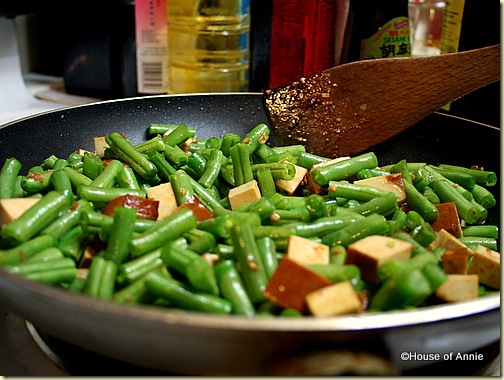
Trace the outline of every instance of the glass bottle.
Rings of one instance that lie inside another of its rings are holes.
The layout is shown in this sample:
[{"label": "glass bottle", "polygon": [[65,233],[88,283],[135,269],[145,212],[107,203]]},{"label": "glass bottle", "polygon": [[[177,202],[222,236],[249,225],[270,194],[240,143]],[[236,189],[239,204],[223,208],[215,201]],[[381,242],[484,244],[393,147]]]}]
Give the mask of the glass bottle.
[{"label": "glass bottle", "polygon": [[411,55],[411,51],[408,10],[408,0],[351,0],[348,27],[348,45],[347,49],[346,62],[368,59],[385,58],[394,58],[407,57]]},{"label": "glass bottle", "polygon": [[247,91],[249,82],[250,36],[250,0],[167,0],[168,40],[168,93],[190,93]]}]

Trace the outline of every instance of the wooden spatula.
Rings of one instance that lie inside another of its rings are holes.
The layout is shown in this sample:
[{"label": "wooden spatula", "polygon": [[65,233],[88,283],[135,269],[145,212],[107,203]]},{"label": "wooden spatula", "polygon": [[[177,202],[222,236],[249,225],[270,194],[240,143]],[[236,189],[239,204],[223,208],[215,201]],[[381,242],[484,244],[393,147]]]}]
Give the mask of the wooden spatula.
[{"label": "wooden spatula", "polygon": [[405,130],[441,107],[475,90],[500,79],[500,45],[463,52],[426,57],[368,60],[355,62],[328,69],[320,73],[265,92],[264,100],[278,144],[300,143],[305,145],[308,151],[326,157],[332,157],[357,154]]}]

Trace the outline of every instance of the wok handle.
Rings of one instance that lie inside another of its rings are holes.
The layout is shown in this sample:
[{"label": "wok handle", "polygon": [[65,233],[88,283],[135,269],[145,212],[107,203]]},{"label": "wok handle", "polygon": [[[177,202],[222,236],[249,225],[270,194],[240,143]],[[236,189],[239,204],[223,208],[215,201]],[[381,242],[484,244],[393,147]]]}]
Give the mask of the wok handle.
[{"label": "wok handle", "polygon": [[329,349],[302,353],[298,353],[278,358],[277,357],[270,367],[271,376],[340,376],[344,375],[357,376],[396,376],[401,373],[389,359],[368,352],[355,350],[343,349]]}]

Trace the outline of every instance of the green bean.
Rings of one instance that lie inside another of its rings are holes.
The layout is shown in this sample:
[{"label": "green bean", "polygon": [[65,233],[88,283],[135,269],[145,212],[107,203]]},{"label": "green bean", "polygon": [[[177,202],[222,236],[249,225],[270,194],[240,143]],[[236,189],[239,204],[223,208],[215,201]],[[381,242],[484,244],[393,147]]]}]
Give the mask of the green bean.
[{"label": "green bean", "polygon": [[142,189],[141,188],[138,179],[137,179],[133,170],[131,167],[124,167],[124,169],[119,172],[117,178],[116,178],[118,186],[120,187],[138,190]]},{"label": "green bean", "polygon": [[75,268],[75,263],[71,258],[58,258],[47,261],[28,261],[20,263],[16,265],[8,266],[5,267],[8,272],[18,274],[22,276],[25,276],[32,273],[49,271],[52,270],[57,270],[69,268]]},{"label": "green bean", "polygon": [[269,146],[265,144],[260,144],[255,151],[253,157],[257,159],[259,161],[265,163],[279,162],[279,157],[277,153]]},{"label": "green bean", "polygon": [[172,267],[173,269],[186,277],[189,283],[194,289],[210,294],[217,295],[219,294],[219,290],[213,267],[201,256],[195,252],[183,247],[172,241],[165,245],[162,250],[161,258],[170,270]]},{"label": "green bean", "polygon": [[371,169],[377,167],[378,163],[377,157],[372,151],[355,157],[321,166],[311,171],[312,178],[315,183],[322,186],[326,185],[331,181],[342,180],[356,175],[360,171],[367,168]]},{"label": "green bean", "polygon": [[138,152],[128,140],[119,133],[113,132],[104,137],[106,141],[117,156],[123,161],[127,163],[143,178],[149,180],[156,176],[157,172],[157,167],[143,154]]},{"label": "green bean", "polygon": [[166,157],[168,162],[173,165],[177,168],[179,168],[187,164],[188,160],[188,157],[186,153],[177,145],[173,146],[169,145],[166,145],[164,152],[165,157]]},{"label": "green bean", "polygon": [[50,178],[54,170],[50,169],[40,173],[36,173],[30,172],[24,177],[21,183],[22,188],[29,193],[38,193],[46,191],[49,189],[51,183]]},{"label": "green bean", "polygon": [[216,244],[216,237],[211,233],[203,230],[198,227],[183,234],[183,236],[188,242],[187,248],[199,254],[201,254],[212,251]]},{"label": "green bean", "polygon": [[75,278],[77,269],[74,267],[63,268],[59,268],[52,270],[36,272],[30,273],[25,275],[26,278],[35,281],[43,283],[48,284],[54,285],[62,283],[71,283]]},{"label": "green bean", "polygon": [[427,253],[429,252],[426,247],[423,246],[417,241],[409,234],[405,232],[400,231],[393,235],[395,238],[406,241],[412,244],[413,247],[412,251],[412,255],[413,257],[419,254],[423,253]]},{"label": "green bean", "polygon": [[8,249],[0,250],[0,265],[11,265],[19,263],[28,259],[35,254],[46,249],[51,247],[55,247],[57,243],[56,239],[50,235],[41,235],[33,238],[18,245]]},{"label": "green bean", "polygon": [[413,184],[407,181],[404,181],[404,188],[406,193],[408,205],[412,207],[416,211],[423,217],[426,222],[432,222],[437,219],[438,215],[438,211],[434,204],[433,204],[422,194],[417,190]]},{"label": "green bean", "polygon": [[218,238],[230,238],[230,230],[232,226],[239,224],[239,220],[236,216],[231,213],[227,214],[223,214],[200,222],[198,222],[198,229],[209,232]]},{"label": "green bean", "polygon": [[328,159],[320,156],[303,151],[302,151],[297,154],[298,159],[297,164],[302,167],[309,169],[313,166],[327,161]]},{"label": "green bean", "polygon": [[86,246],[91,242],[92,236],[83,231],[82,227],[79,224],[70,230],[60,241],[58,244],[58,248],[62,251],[65,256],[71,258],[78,263],[81,259],[81,258]]},{"label": "green bean", "polygon": [[173,240],[190,230],[197,227],[197,221],[192,210],[185,208],[181,208],[169,217],[158,222],[152,227],[134,238],[131,243],[131,253],[138,256],[154,250],[164,245],[168,241]]},{"label": "green bean", "polygon": [[497,182],[497,176],[495,172],[491,171],[476,169],[472,169],[454,165],[442,164],[438,168],[454,171],[463,173],[472,176],[475,180],[476,184],[484,186],[494,186]]},{"label": "green bean", "polygon": [[250,318],[256,314],[255,309],[249,297],[239,274],[235,266],[234,261],[229,260],[225,260],[215,265],[215,272],[219,287],[224,298],[231,302],[232,306],[232,314],[249,316]]},{"label": "green bean", "polygon": [[406,160],[404,159],[393,165],[390,171],[392,173],[401,173],[402,176],[404,180],[410,183],[413,183],[411,171],[410,170]]},{"label": "green bean", "polygon": [[198,180],[198,183],[204,187],[208,188],[212,187],[219,175],[221,167],[223,155],[222,151],[214,149],[210,153],[209,157],[205,165],[205,169]]},{"label": "green bean", "polygon": [[388,192],[388,194],[378,197],[372,199],[351,209],[356,213],[366,216],[374,213],[381,214],[387,216],[394,213],[398,209],[397,196],[392,192]]},{"label": "green bean", "polygon": [[178,205],[181,205],[189,201],[194,195],[194,189],[192,185],[191,178],[187,173],[182,170],[178,170],[173,174],[169,178],[172,185],[176,200]]},{"label": "green bean", "polygon": [[245,136],[245,138],[241,141],[247,145],[248,145],[249,153],[251,155],[256,151],[259,146],[266,143],[270,134],[270,130],[268,125],[261,123],[256,126],[249,131]]},{"label": "green bean", "polygon": [[313,221],[307,222],[302,222],[294,224],[295,234],[299,236],[308,238],[317,236],[321,237],[342,228],[354,223],[359,219],[363,219],[365,217],[360,218],[356,218],[351,215],[344,215],[340,216],[333,216],[323,217]]},{"label": "green bean", "polygon": [[200,152],[194,152],[188,156],[188,161],[187,163],[188,167],[192,169],[195,173],[197,178],[199,178],[203,173],[204,172],[207,160]]},{"label": "green bean", "polygon": [[334,283],[340,282],[348,280],[352,280],[359,279],[361,271],[359,267],[355,265],[351,264],[342,265],[332,264],[309,264],[308,267],[316,272]]},{"label": "green bean", "polygon": [[157,135],[148,140],[136,145],[135,144],[135,149],[140,153],[147,154],[152,150],[158,151],[159,152],[163,152],[165,149],[166,145],[161,136]]},{"label": "green bean", "polygon": [[446,281],[448,277],[440,266],[434,263],[427,263],[422,269],[422,273],[428,281],[433,291],[435,291]]},{"label": "green bean", "polygon": [[74,168],[68,166],[63,169],[68,175],[71,183],[74,189],[76,189],[80,186],[85,185],[83,186],[91,185],[91,184],[93,180],[90,178],[74,169]]},{"label": "green bean", "polygon": [[112,299],[115,302],[121,304],[128,304],[135,303],[139,304],[146,303],[152,303],[158,297],[153,294],[149,292],[145,284],[145,280],[143,277],[137,279],[128,285],[117,291],[113,294]]},{"label": "green bean", "polygon": [[40,165],[40,166],[43,170],[52,169],[53,169],[55,163],[58,159],[59,158],[55,155],[50,155],[50,156],[43,160],[43,161]]},{"label": "green bean", "polygon": [[99,156],[90,152],[85,152],[83,158],[83,169],[82,174],[83,174],[93,180],[100,175],[104,168],[103,166],[103,162]]},{"label": "green bean", "polygon": [[79,198],[87,200],[94,203],[98,205],[103,205],[119,197],[127,195],[131,195],[136,196],[141,198],[145,198],[146,194],[144,190],[137,189],[121,188],[103,188],[89,185],[89,186],[82,185],[78,189],[77,194]]},{"label": "green bean", "polygon": [[390,174],[391,173],[386,171],[381,168],[376,168],[374,169],[364,169],[357,173],[356,178],[358,179],[362,179],[373,178],[378,176],[382,176]]},{"label": "green bean", "polygon": [[381,310],[383,311],[395,309],[402,309],[409,306],[419,306],[426,298],[434,292],[429,282],[423,273],[419,270],[403,272],[390,278],[381,286],[371,300],[370,306],[370,310]]},{"label": "green bean", "polygon": [[189,178],[190,182],[192,186],[194,193],[205,206],[213,213],[218,209],[224,208],[221,203],[216,197],[211,189],[206,188],[190,177]]},{"label": "green bean", "polygon": [[38,252],[27,258],[24,262],[42,262],[49,261],[55,259],[60,259],[64,258],[63,252],[58,248],[56,247],[49,247],[45,249],[42,249],[44,250]]},{"label": "green bean", "polygon": [[461,171],[451,170],[443,166],[437,167],[430,165],[428,166],[448,179],[458,184],[468,190],[472,190],[476,183],[475,178],[471,175],[468,174]]},{"label": "green bean", "polygon": [[263,197],[268,198],[276,194],[276,187],[274,179],[272,173],[271,169],[268,167],[256,170],[256,177],[261,194]]},{"label": "green bean", "polygon": [[269,163],[264,163],[254,164],[250,166],[254,175],[257,175],[256,172],[265,168],[270,168],[273,179],[277,180],[279,179],[288,181],[293,180],[296,174],[296,170],[295,166],[291,163],[285,162],[273,162]]},{"label": "green bean", "polygon": [[234,176],[235,185],[238,186],[251,181],[254,179],[253,174],[250,158],[250,154],[248,145],[243,143],[239,143],[230,148],[230,157],[231,157]]},{"label": "green bean", "polygon": [[132,283],[152,270],[159,267],[164,266],[164,262],[161,258],[161,249],[157,249],[153,251],[145,254],[136,258],[123,263],[119,265],[117,279],[119,283]]},{"label": "green bean", "polygon": [[102,171],[91,183],[90,186],[106,188],[113,188],[116,183],[116,179],[119,174],[124,168],[124,166],[122,162],[116,159],[110,161],[106,167]]},{"label": "green bean", "polygon": [[171,306],[196,311],[221,314],[230,314],[232,310],[232,304],[228,300],[209,294],[190,290],[173,279],[162,275],[156,272],[149,272],[145,277],[145,284],[148,290],[160,297],[165,298]]},{"label": "green bean", "polygon": [[388,226],[385,217],[379,214],[374,213],[361,220],[358,220],[351,224],[322,237],[322,243],[330,246],[339,245],[347,246],[347,245],[367,236],[377,234],[383,234],[388,230]]},{"label": "green bean", "polygon": [[231,230],[231,236],[234,249],[240,268],[247,291],[252,302],[255,303],[265,300],[264,292],[268,279],[265,267],[261,260],[256,241],[254,237],[252,226],[248,224],[242,224],[237,226],[233,226]]},{"label": "green bean", "polygon": [[471,192],[473,196],[475,201],[482,205],[484,208],[488,209],[494,207],[497,203],[495,198],[493,194],[485,188],[484,187],[477,184],[476,184],[472,191]]},{"label": "green bean", "polygon": [[327,216],[327,206],[324,198],[317,194],[311,194],[305,198],[305,203],[311,219],[315,220],[322,217]]},{"label": "green bean", "polygon": [[475,225],[471,226],[462,226],[462,232],[464,237],[481,237],[498,238],[498,234],[499,230],[498,226],[494,225]]},{"label": "green bean", "polygon": [[181,144],[190,138],[194,136],[194,130],[191,130],[188,126],[184,124],[180,124],[173,129],[168,133],[163,136],[163,140],[166,145],[174,146]]},{"label": "green bean", "polygon": [[93,259],[89,268],[88,276],[84,285],[83,292],[91,296],[103,299],[111,299],[115,290],[115,279],[117,275],[118,267],[115,263],[100,256],[95,256]]},{"label": "green bean", "polygon": [[125,207],[119,206],[121,207],[115,207],[114,212],[112,228],[108,240],[107,248],[104,254],[104,258],[117,264],[121,264],[127,260],[130,252],[129,249],[130,244],[133,237],[134,228],[134,224],[136,220],[137,210],[134,208]]},{"label": "green bean", "polygon": [[0,171],[0,199],[5,198],[13,198],[15,191],[15,186],[18,175],[22,167],[21,162],[15,158],[11,157],[6,159]]},{"label": "green bean", "polygon": [[27,241],[49,225],[60,216],[60,214],[69,209],[71,204],[66,194],[62,194],[56,191],[50,191],[40,199],[37,203],[27,210],[20,216],[8,224],[0,231],[0,235],[4,240],[5,244],[12,247]]},{"label": "green bean", "polygon": [[224,156],[229,157],[229,149],[236,144],[240,142],[241,142],[241,138],[238,134],[229,132],[224,134],[222,140],[221,144],[220,149],[223,152]]},{"label": "green bean", "polygon": [[159,177],[165,180],[165,181],[169,181],[169,177],[177,171],[166,159],[164,155],[156,151],[151,151],[148,155],[149,160],[156,166]]},{"label": "green bean", "polygon": [[462,219],[464,219],[467,223],[472,224],[476,223],[481,217],[482,210],[473,203],[464,198],[461,194],[457,192],[453,186],[448,182],[444,180],[436,180],[430,185],[439,197],[443,202],[455,202],[458,213]]},{"label": "green bean", "polygon": [[[57,169],[51,175],[50,179],[53,189],[61,193],[72,195],[72,185],[69,177],[66,171],[62,169]],[[73,198],[73,194],[71,197]]]},{"label": "green bean", "polygon": [[493,250],[497,250],[497,242],[496,238],[488,237],[468,236],[464,236],[466,237],[460,237],[459,240],[463,243],[468,246],[474,246],[481,245],[485,247]]},{"label": "green bean", "polygon": [[267,278],[270,279],[277,268],[278,264],[278,259],[277,255],[275,242],[273,238],[267,236],[256,239],[257,248],[263,264],[265,268]]}]

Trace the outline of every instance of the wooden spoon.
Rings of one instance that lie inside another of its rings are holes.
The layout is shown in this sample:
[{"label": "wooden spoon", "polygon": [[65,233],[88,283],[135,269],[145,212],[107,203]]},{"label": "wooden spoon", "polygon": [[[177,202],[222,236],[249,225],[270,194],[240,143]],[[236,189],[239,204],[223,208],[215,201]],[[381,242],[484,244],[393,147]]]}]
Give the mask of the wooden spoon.
[{"label": "wooden spoon", "polygon": [[264,95],[265,106],[279,144],[301,143],[312,153],[327,157],[358,154],[410,127],[444,105],[488,84],[500,80],[500,44],[475,50],[436,56],[393,59],[382,59],[359,61],[331,68],[309,77],[266,91]]}]

